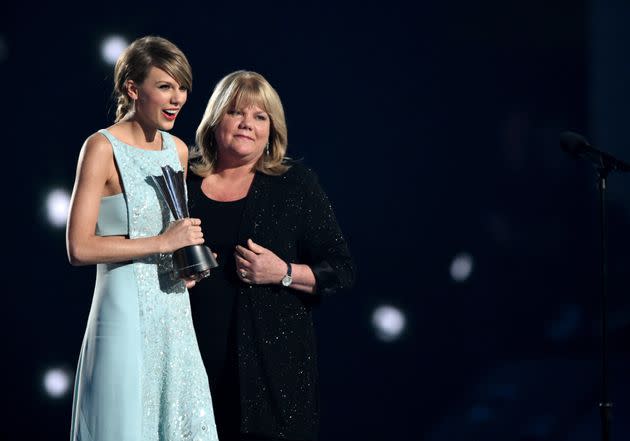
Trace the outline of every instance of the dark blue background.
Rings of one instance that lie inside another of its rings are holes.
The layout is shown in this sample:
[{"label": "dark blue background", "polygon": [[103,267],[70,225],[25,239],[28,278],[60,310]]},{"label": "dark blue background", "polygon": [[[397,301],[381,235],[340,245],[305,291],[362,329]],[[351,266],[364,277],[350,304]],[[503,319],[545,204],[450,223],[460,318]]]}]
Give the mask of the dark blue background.
[{"label": "dark blue background", "polygon": [[[113,122],[112,68],[100,60],[100,40],[116,32],[132,40],[149,33],[170,38],[188,55],[194,74],[193,92],[173,132],[190,144],[215,82],[236,68],[259,71],[278,89],[287,113],[290,156],[303,158],[318,174],[331,199],[359,268],[354,290],[327,299],[317,313],[322,391],[322,440],[591,440],[600,438],[597,408],[600,394],[599,225],[596,175],[590,165],[565,158],[559,147],[559,134],[566,129],[584,133],[594,144],[630,160],[624,129],[630,116],[627,55],[629,6],[621,0],[583,2],[566,0],[395,2],[203,2],[202,7],[180,2],[125,3],[72,6],[23,2],[5,6],[0,34],[6,49],[1,59],[6,243],[3,376],[8,390],[3,400],[10,413],[0,429],[3,439],[68,439],[71,397],[47,398],[40,383],[44,370],[55,365],[74,370],[91,300],[95,269],[71,267],[66,260],[63,229],[50,228],[43,208],[47,192],[55,186],[71,190],[78,152],[86,136]],[[628,345],[630,330],[628,198],[630,176],[612,175],[609,181],[610,391],[614,404],[613,437],[621,440],[630,436],[630,393]],[[406,314],[407,326],[400,339],[388,344],[377,339],[371,324],[371,312],[382,303],[397,306]],[[455,283],[448,273],[452,258],[463,251],[474,257],[473,273],[465,283]]]}]

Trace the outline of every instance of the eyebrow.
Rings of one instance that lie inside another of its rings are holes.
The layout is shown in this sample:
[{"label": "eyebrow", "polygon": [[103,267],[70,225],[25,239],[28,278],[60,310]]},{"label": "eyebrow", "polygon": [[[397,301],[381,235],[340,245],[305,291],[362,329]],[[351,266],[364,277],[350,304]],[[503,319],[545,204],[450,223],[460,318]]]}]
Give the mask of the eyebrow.
[{"label": "eyebrow", "polygon": [[173,80],[167,80],[159,79],[155,81],[156,84],[160,83],[175,84],[180,84]]},{"label": "eyebrow", "polygon": [[[261,110],[255,110],[254,113],[269,113],[263,109],[259,109]],[[245,108],[247,107],[243,107],[243,111]],[[246,106],[249,107],[251,106]]]},{"label": "eyebrow", "polygon": [[[228,106],[227,109],[229,110],[233,110],[244,111],[248,106]],[[262,110],[257,110],[253,112],[256,114],[263,114],[263,113],[268,115],[270,113],[266,111],[261,109]]]}]

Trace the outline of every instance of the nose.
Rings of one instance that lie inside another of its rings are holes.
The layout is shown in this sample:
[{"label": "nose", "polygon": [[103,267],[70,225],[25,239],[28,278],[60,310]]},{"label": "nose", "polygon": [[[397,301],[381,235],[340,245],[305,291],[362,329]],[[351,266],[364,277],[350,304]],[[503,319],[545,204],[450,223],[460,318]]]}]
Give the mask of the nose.
[{"label": "nose", "polygon": [[187,98],[187,91],[185,90],[175,89],[175,91],[172,95],[171,99],[171,103],[175,105],[183,105],[185,102]]},{"label": "nose", "polygon": [[248,114],[250,113],[244,113],[239,123],[239,127],[240,129],[244,129],[251,130],[253,125],[252,124],[252,119],[251,115]]}]

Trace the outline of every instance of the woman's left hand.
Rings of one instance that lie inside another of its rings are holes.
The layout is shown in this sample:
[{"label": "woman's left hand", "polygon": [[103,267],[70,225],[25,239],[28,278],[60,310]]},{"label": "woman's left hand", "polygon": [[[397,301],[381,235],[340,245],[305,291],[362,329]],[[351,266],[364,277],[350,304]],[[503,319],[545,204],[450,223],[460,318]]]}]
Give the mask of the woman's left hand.
[{"label": "woman's left hand", "polygon": [[243,282],[251,284],[275,284],[280,283],[287,271],[287,264],[274,253],[248,239],[247,244],[247,248],[237,245],[235,253],[237,275]]}]

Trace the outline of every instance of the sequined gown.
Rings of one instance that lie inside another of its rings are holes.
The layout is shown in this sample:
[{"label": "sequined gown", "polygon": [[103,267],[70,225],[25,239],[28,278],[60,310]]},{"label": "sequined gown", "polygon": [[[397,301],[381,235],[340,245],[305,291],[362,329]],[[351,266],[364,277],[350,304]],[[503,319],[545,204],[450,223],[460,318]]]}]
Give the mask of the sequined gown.
[{"label": "sequined gown", "polygon": [[[217,435],[207,376],[200,355],[192,324],[188,292],[182,282],[174,280],[170,275],[172,264],[171,255],[157,254],[130,262],[115,264],[98,264],[94,295],[77,367],[71,423],[71,441],[142,441],[217,440]],[[96,233],[101,236],[128,235],[130,239],[153,236],[163,231],[173,218],[151,182],[149,175],[161,175],[161,167],[168,164],[176,170],[182,170],[173,138],[167,133],[161,132],[163,143],[161,151],[145,150],[125,144],[104,129],[98,131],[110,141],[125,193],[103,198],[100,206]]]}]

